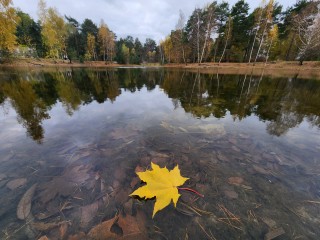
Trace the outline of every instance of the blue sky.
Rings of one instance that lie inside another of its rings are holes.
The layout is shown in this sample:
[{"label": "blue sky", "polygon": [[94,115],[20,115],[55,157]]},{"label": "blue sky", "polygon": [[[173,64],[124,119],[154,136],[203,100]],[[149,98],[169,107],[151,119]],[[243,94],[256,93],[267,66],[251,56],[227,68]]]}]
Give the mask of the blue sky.
[{"label": "blue sky", "polygon": [[[148,36],[158,41],[162,39],[174,29],[179,16],[179,8],[183,11],[187,18],[191,14],[195,7],[202,7],[211,1],[205,0],[120,0],[46,0],[48,7],[56,7],[60,14],[70,16],[81,22],[86,18],[92,19],[98,25],[102,18],[108,24],[109,28],[115,32],[119,38],[128,35],[139,38],[143,43]],[[29,13],[33,18],[37,19],[37,12],[38,0],[13,0],[14,6],[19,8],[25,12]],[[286,8],[294,4],[296,0],[277,0]],[[251,9],[257,7],[261,1],[247,0]],[[238,1],[236,0],[226,1],[231,5]]]}]

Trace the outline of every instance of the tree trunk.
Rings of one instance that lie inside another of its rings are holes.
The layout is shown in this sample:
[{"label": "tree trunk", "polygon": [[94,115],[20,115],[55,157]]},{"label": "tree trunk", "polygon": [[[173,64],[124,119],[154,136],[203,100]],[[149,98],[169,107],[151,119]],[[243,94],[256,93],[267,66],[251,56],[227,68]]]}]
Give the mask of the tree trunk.
[{"label": "tree trunk", "polygon": [[217,53],[220,40],[220,34],[219,37],[218,36],[217,41],[214,53],[214,57],[213,58],[215,63],[216,61],[216,57]]},{"label": "tree trunk", "polygon": [[208,22],[207,27],[207,32],[205,37],[205,41],[202,49],[202,52],[200,60],[199,64],[200,63],[201,63],[203,58],[205,49],[207,44],[207,41],[210,35],[212,26],[211,25],[212,16],[213,14],[211,9],[207,10],[210,11]]},{"label": "tree trunk", "polygon": [[180,33],[180,42],[182,50],[183,58],[183,62],[184,60],[185,65],[187,65],[185,57],[185,52],[183,44],[183,31],[181,28]]},{"label": "tree trunk", "polygon": [[295,35],[296,35],[295,31],[291,39],[289,47],[286,54],[286,61],[289,61],[290,54],[293,44]]},{"label": "tree trunk", "polygon": [[252,62],[251,61],[253,51],[256,39],[258,31],[258,29],[255,33],[254,39],[250,53],[248,63]]},{"label": "tree trunk", "polygon": [[266,22],[265,27],[262,34],[258,49],[254,62],[255,64],[257,60],[261,49],[262,44],[264,40],[264,35],[267,27],[267,23]]},{"label": "tree trunk", "polygon": [[200,17],[198,12],[198,16],[197,29],[197,52],[198,60],[197,58],[199,65],[200,63]]},{"label": "tree trunk", "polygon": [[225,45],[223,51],[223,52],[220,58],[219,63],[220,64],[225,53],[226,48],[228,43],[229,35],[230,35],[231,23],[230,19],[229,18],[228,28],[228,32],[227,33]]},{"label": "tree trunk", "polygon": [[[253,44],[251,49],[248,63],[252,62],[251,61],[251,59],[255,43],[258,32],[258,28],[255,33]],[[258,26],[260,27],[262,18],[262,11],[261,9],[258,22]]]},{"label": "tree trunk", "polygon": [[272,46],[273,40],[272,38],[270,45],[268,49],[266,58],[265,65],[265,67],[268,61],[269,55],[269,53]]}]

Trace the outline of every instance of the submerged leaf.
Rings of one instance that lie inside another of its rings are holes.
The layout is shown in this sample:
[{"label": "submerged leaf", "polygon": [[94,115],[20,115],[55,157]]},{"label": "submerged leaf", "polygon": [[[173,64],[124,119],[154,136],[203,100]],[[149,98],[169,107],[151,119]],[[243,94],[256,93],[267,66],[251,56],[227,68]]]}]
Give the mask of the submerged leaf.
[{"label": "submerged leaf", "polygon": [[30,213],[31,209],[31,206],[32,198],[36,189],[37,185],[38,184],[34,184],[33,186],[28,189],[21,199],[18,205],[17,210],[17,215],[18,219],[25,220],[23,219],[27,218]]},{"label": "submerged leaf", "polygon": [[25,178],[18,178],[20,179],[15,179],[8,182],[6,186],[11,190],[14,190],[26,184],[27,183],[27,179]]},{"label": "submerged leaf", "polygon": [[151,199],[150,198],[156,197],[156,201],[153,212],[153,217],[160,210],[161,210],[170,204],[172,199],[175,206],[180,196],[179,192],[177,187],[183,185],[188,178],[183,177],[180,175],[180,171],[178,165],[174,169],[170,171],[165,167],[161,169],[157,164],[151,163],[152,170],[148,170],[144,172],[137,172],[137,174],[142,181],[147,183],[146,185],[141,187],[132,193],[130,196],[138,196],[141,198]]}]

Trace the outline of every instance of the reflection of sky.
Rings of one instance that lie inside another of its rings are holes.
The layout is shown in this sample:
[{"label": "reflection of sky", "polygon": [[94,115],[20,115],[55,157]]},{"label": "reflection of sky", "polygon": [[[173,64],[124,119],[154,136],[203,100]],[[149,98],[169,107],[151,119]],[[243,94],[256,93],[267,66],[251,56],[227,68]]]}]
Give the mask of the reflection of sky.
[{"label": "reflection of sky", "polygon": [[[49,112],[50,118],[43,121],[42,125],[44,129],[44,138],[46,139],[56,135],[59,130],[63,129],[64,133],[74,135],[73,138],[80,138],[100,132],[98,130],[111,122],[118,122],[129,117],[138,121],[143,121],[147,118],[160,120],[177,119],[180,121],[190,121],[190,124],[199,123],[219,123],[224,125],[228,131],[248,134],[252,136],[261,136],[258,138],[266,138],[270,139],[275,138],[281,139],[290,142],[320,142],[319,129],[310,126],[306,119],[297,127],[290,130],[279,138],[268,134],[266,130],[267,122],[261,121],[258,116],[252,115],[241,120],[234,120],[229,111],[224,118],[217,119],[213,117],[202,119],[194,119],[190,113],[186,114],[183,108],[179,107],[175,109],[171,99],[157,86],[154,90],[149,91],[145,88],[133,93],[122,89],[120,94],[113,103],[106,101],[101,104],[94,101],[86,105],[82,105],[69,117],[63,103],[59,102],[53,106]],[[1,145],[8,141],[13,142],[18,140],[22,141],[27,138],[26,131],[21,124],[18,123],[16,114],[13,108],[8,104],[6,105],[10,107],[9,112],[0,114],[0,125],[1,129],[0,134],[0,141]]]},{"label": "reflection of sky", "polygon": [[1,111],[0,116],[0,141],[7,141],[12,139],[13,138],[25,136],[25,130],[17,121],[17,115],[13,108],[12,107],[8,102],[4,102],[6,108],[9,108],[9,111]]},{"label": "reflection of sky", "polygon": [[[97,127],[101,127],[106,120],[117,117],[120,115],[124,117],[127,115],[135,115],[140,116],[144,114],[157,113],[169,111],[174,109],[170,100],[158,87],[150,92],[145,88],[142,89],[133,93],[123,90],[120,96],[118,96],[114,102],[106,101],[104,103],[100,104],[94,101],[87,105],[81,105],[78,110],[73,112],[72,116],[68,115],[62,103],[58,103],[49,111],[50,119],[44,120],[42,125],[45,130],[45,138],[48,137],[55,132],[56,128],[77,128],[76,125],[79,124],[84,127],[94,127],[95,123]],[[19,128],[21,133],[25,135],[25,130],[21,131],[23,128],[17,123],[15,111],[11,109],[9,115],[3,116],[7,119],[2,125],[7,125],[5,132],[9,129],[15,128]],[[15,137],[21,137],[20,135]]]},{"label": "reflection of sky", "polygon": [[302,142],[305,144],[311,144],[318,143],[319,148],[320,146],[320,136],[319,132],[320,129],[314,126],[311,126],[304,118],[304,120],[299,126],[292,129],[286,134],[280,137],[288,139],[287,140],[287,141],[292,142]]}]

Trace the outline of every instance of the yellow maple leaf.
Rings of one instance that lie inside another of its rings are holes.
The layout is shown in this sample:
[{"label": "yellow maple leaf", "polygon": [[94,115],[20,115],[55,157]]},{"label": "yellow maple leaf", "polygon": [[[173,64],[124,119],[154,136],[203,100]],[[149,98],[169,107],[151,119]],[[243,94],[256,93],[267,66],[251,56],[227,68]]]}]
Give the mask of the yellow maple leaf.
[{"label": "yellow maple leaf", "polygon": [[158,165],[151,162],[152,170],[148,170],[144,172],[137,172],[137,174],[142,181],[146,183],[146,185],[139,188],[133,192],[130,196],[138,196],[141,198],[151,199],[150,198],[156,197],[156,201],[154,207],[153,214],[152,218],[160,210],[161,210],[170,204],[172,199],[175,207],[180,195],[177,187],[182,185],[190,178],[181,177],[180,172],[178,164],[174,169],[170,171],[165,167],[161,169]]}]

